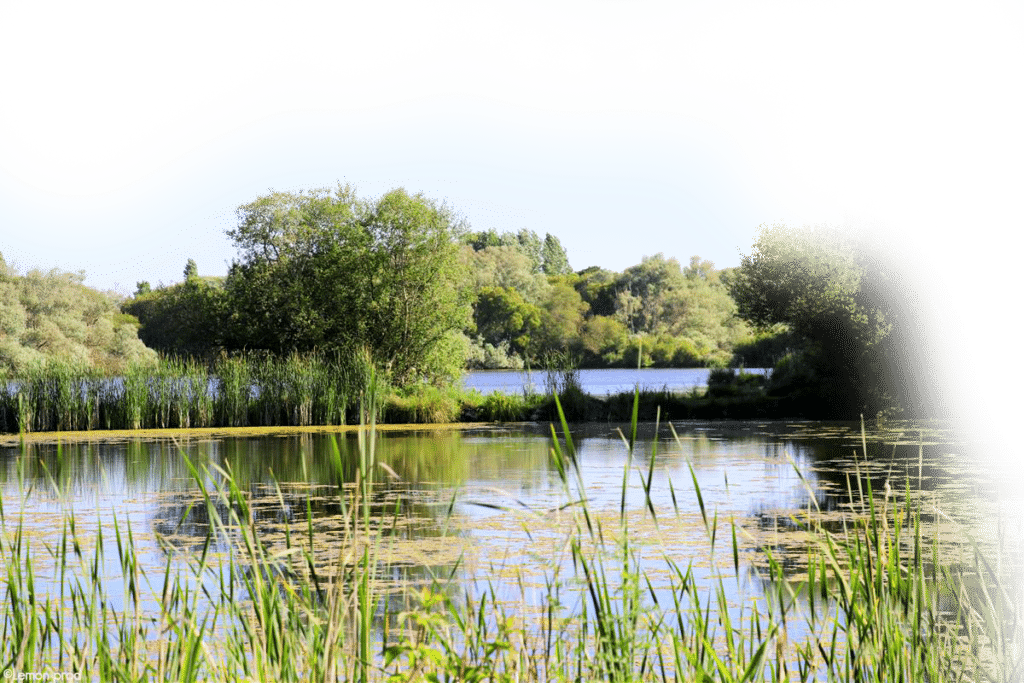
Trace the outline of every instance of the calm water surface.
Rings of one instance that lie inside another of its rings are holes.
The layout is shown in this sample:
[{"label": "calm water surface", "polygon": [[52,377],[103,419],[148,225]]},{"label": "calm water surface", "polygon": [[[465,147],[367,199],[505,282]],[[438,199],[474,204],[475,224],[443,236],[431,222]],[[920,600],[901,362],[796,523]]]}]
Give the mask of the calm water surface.
[{"label": "calm water surface", "polygon": [[[924,491],[952,520],[946,538],[981,528],[995,483],[963,463],[948,431],[908,429],[902,438],[892,433],[868,443],[868,459],[853,460],[860,447],[859,426],[833,423],[675,422],[676,437],[667,426],[643,425],[630,468],[628,451],[615,425],[591,425],[574,432],[578,471],[591,509],[607,528],[615,529],[624,500],[632,544],[658,546],[658,552],[641,553],[641,562],[660,593],[666,554],[679,565],[693,564],[697,577],[710,577],[711,565],[690,469],[691,465],[710,515],[717,514],[723,527],[733,519],[750,538],[743,545],[744,581],[729,586],[735,600],[763,594],[766,586],[758,577],[759,546],[772,549],[797,576],[804,551],[799,535],[789,533],[792,516],[815,504],[827,513],[849,512],[848,485],[892,490],[902,497],[906,485]],[[20,521],[36,548],[56,545],[66,513],[73,511],[79,533],[96,542],[103,533],[106,588],[116,602],[123,581],[114,543],[115,530],[132,530],[137,554],[148,575],[156,611],[162,570],[202,548],[211,520],[184,457],[202,467],[229,470],[252,503],[255,528],[271,546],[282,545],[285,523],[306,534],[308,509],[324,565],[343,552],[330,545],[341,534],[337,486],[354,480],[359,454],[355,434],[304,433],[269,436],[104,441],[13,446],[0,449],[0,476],[4,533],[10,534]],[[498,598],[528,604],[530,590],[540,591],[556,566],[572,573],[564,542],[572,511],[557,510],[568,500],[552,454],[548,425],[516,425],[505,428],[381,432],[376,441],[377,459],[392,468],[397,480],[380,473],[373,506],[382,519],[401,520],[387,531],[403,559],[391,568],[396,584],[428,583],[432,577],[453,575],[469,593],[492,588]],[[652,470],[651,501],[660,519],[657,528],[649,522],[643,478]],[[37,591],[44,592],[51,574],[37,562]],[[344,465],[340,478],[332,459],[336,442]],[[721,554],[732,561],[727,540]]]},{"label": "calm water surface", "polygon": [[[632,391],[637,384],[643,389],[660,390],[665,388],[673,392],[686,392],[706,385],[711,371],[707,368],[661,369],[593,369],[580,371],[580,380],[586,393],[596,396]],[[495,391],[506,393],[521,393],[524,389],[539,392],[544,392],[546,375],[544,371],[487,370],[467,372],[462,383],[466,388],[475,389],[486,395]],[[747,372],[768,373],[771,369],[746,369]]]}]

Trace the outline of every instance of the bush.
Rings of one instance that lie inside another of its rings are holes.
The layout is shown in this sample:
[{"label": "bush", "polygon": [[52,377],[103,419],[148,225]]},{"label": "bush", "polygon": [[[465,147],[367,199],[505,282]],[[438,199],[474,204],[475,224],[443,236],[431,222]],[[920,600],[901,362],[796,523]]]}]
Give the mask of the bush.
[{"label": "bush", "polygon": [[485,398],[478,412],[478,418],[483,421],[492,422],[515,422],[526,421],[535,407],[536,400],[530,400],[523,396],[514,394],[508,395],[501,392],[494,392]]},{"label": "bush", "polygon": [[738,373],[735,369],[716,368],[711,371],[708,381],[708,389],[706,395],[709,398],[758,395],[764,393],[767,380],[765,376],[757,373],[748,373],[740,369]]},{"label": "bush", "polygon": [[462,405],[457,388],[441,389],[431,385],[419,385],[404,395],[393,394],[388,397],[384,410],[384,419],[387,423],[400,424],[446,424],[458,421],[462,412]]},{"label": "bush", "polygon": [[774,330],[763,332],[736,344],[733,351],[732,364],[737,365],[743,365],[747,367],[773,367],[781,360],[791,353],[797,342],[792,333],[787,330],[778,331]]}]

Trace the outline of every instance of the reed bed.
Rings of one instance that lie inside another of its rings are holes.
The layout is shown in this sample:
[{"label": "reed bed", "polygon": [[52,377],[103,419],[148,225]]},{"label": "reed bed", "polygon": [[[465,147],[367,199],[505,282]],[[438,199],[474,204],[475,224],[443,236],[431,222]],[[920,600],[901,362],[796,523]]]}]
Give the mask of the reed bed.
[{"label": "reed bed", "polygon": [[[1024,603],[1007,578],[1013,563],[996,548],[977,548],[970,566],[946,561],[928,532],[924,504],[907,489],[902,497],[880,496],[852,472],[848,495],[862,512],[848,516],[839,532],[827,530],[812,507],[799,521],[809,536],[806,577],[797,581],[783,571],[783,559],[761,547],[765,593],[759,600],[730,606],[726,586],[746,576],[744,528],[706,508],[696,476],[671,491],[694,496],[706,540],[703,556],[716,558],[710,577],[698,580],[695,561],[663,556],[671,587],[671,601],[660,600],[638,558],[645,550],[630,532],[636,516],[625,504],[628,479],[638,475],[647,494],[644,516],[651,523],[667,523],[680,509],[656,510],[649,495],[656,478],[653,458],[633,457],[637,420],[622,440],[631,457],[623,471],[623,503],[611,516],[589,505],[563,413],[561,439],[552,427],[551,457],[563,484],[563,503],[554,511],[532,511],[536,515],[558,514],[569,564],[551,566],[533,612],[499,597],[492,578],[483,591],[471,592],[451,576],[437,576],[424,588],[396,589],[383,580],[395,571],[386,551],[399,515],[372,513],[377,474],[394,472],[375,458],[373,394],[363,407],[370,429],[361,431],[354,484],[341,483],[348,464],[334,451],[344,549],[323,558],[309,507],[304,522],[285,526],[283,546],[266,542],[248,500],[229,470],[190,466],[210,522],[205,544],[185,557],[185,568],[172,568],[173,548],[162,571],[144,568],[138,559],[132,528],[83,530],[68,513],[58,538],[39,553],[8,500],[0,508],[0,574],[6,607],[0,620],[0,667],[15,673],[57,671],[105,681],[174,680],[505,681],[599,680],[618,681],[1016,681],[1024,671],[1021,649]],[[124,600],[112,599],[105,586],[103,553],[116,553]],[[36,592],[42,574],[51,576],[58,594]],[[524,606],[529,591],[521,582]]]},{"label": "reed bed", "polygon": [[[421,385],[401,388],[390,387],[365,351],[346,356],[313,353],[280,356],[252,353],[220,357],[209,362],[166,357],[153,366],[130,366],[122,376],[111,377],[58,361],[34,367],[19,377],[0,382],[0,433],[221,427],[342,425],[357,423],[360,403],[366,401],[371,371],[377,376],[375,404],[378,422],[430,424],[483,421],[504,422],[557,420],[558,410],[550,395],[534,393],[482,395],[458,388]],[[679,395],[665,390],[643,389],[640,393],[639,419],[652,422],[659,412],[671,419],[762,418],[800,415],[803,409],[782,399],[755,394],[728,396]],[[624,422],[631,418],[634,397],[631,391],[600,398],[583,393],[577,371],[569,358],[563,366],[549,366],[544,385],[559,396],[561,408],[572,421]]]},{"label": "reed bed", "polygon": [[[366,352],[347,357],[337,354],[293,354],[281,357],[252,354],[221,357],[207,364],[192,359],[164,358],[155,366],[130,366],[122,377],[110,377],[60,362],[37,366],[23,375],[0,384],[0,431],[9,433],[88,430],[214,427],[336,425],[354,417],[370,388],[369,377],[376,370]],[[388,391],[385,384],[377,380],[374,390],[382,395]],[[378,395],[374,405],[384,406]]]}]

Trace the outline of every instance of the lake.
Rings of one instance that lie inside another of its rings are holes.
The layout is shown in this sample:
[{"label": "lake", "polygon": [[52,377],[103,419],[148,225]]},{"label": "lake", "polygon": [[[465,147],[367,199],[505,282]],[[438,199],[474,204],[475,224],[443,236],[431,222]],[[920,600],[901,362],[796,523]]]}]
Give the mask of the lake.
[{"label": "lake", "polygon": [[[682,393],[706,386],[711,370],[707,368],[681,368],[660,369],[649,368],[645,369],[585,369],[578,372],[584,392],[601,397],[606,395],[632,391],[637,384],[641,389],[660,390],[666,387],[669,392]],[[545,392],[546,371],[542,370],[527,371],[505,370],[478,370],[465,373],[463,384],[467,389],[475,389],[486,395],[495,391],[500,391],[507,394],[522,393],[526,387],[535,392]],[[745,369],[746,372],[769,374],[771,369]]]},{"label": "lake", "polygon": [[[372,442],[378,466],[370,496],[370,534],[379,544],[379,601],[374,610],[375,641],[391,641],[399,612],[413,608],[411,591],[439,585],[452,601],[466,607],[483,598],[505,606],[526,623],[540,623],[551,610],[554,590],[563,616],[587,611],[586,596],[578,581],[579,559],[567,531],[582,524],[578,497],[586,498],[587,520],[614,544],[627,542],[647,582],[644,600],[670,606],[677,587],[668,562],[684,567],[704,590],[719,584],[735,618],[755,600],[763,604],[777,588],[766,577],[766,550],[773,554],[792,583],[805,579],[809,541],[795,520],[812,509],[837,530],[864,512],[855,493],[872,487],[879,509],[892,511],[907,495],[930,504],[922,519],[925,534],[942,529],[939,551],[947,561],[971,561],[970,536],[991,543],[994,480],[955,455],[962,450],[950,431],[935,423],[902,425],[903,431],[868,432],[865,460],[859,424],[810,422],[682,422],[640,425],[632,457],[623,438],[629,427],[595,423],[572,429],[576,453],[567,470],[568,486],[553,455],[550,426],[542,424],[381,430]],[[170,571],[198,606],[254,599],[247,592],[225,594],[224,571],[196,570],[196,563],[222,563],[252,579],[239,543],[249,532],[266,546],[282,586],[301,575],[330,576],[332,568],[358,563],[362,546],[346,530],[360,527],[350,507],[359,471],[359,437],[354,431],[253,429],[177,433],[175,438],[95,437],[61,444],[9,438],[0,449],[3,538],[23,539],[33,560],[35,594],[67,601],[55,563],[69,536],[68,515],[73,513],[82,571],[101,576],[105,609],[130,611],[129,593],[144,584],[140,613],[158,614],[164,601],[163,576]],[[238,494],[206,505],[203,493],[223,485],[225,473],[232,475]],[[130,531],[141,580],[130,580],[120,548]],[[740,567],[736,581],[714,583],[736,561]],[[226,522],[245,500],[242,527]],[[718,550],[709,550],[709,524],[718,530]],[[732,554],[730,523],[737,526],[736,555]],[[211,524],[225,532],[208,542]],[[612,564],[610,582],[622,579]],[[803,634],[795,624],[790,637]]]}]

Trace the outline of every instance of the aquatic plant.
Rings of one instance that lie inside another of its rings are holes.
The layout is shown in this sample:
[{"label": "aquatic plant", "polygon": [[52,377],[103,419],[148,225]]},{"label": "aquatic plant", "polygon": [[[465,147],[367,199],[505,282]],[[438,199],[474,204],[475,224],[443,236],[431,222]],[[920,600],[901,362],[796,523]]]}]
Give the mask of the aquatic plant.
[{"label": "aquatic plant", "polygon": [[[933,506],[908,480],[901,491],[875,491],[856,464],[847,484],[848,509],[837,525],[813,505],[791,521],[807,538],[803,558],[781,557],[769,542],[707,505],[692,464],[687,482],[656,481],[656,440],[650,454],[636,452],[637,417],[622,436],[627,455],[619,507],[608,512],[593,505],[583,480],[565,414],[555,396],[561,434],[552,426],[551,459],[563,489],[554,508],[523,510],[524,528],[558,528],[558,548],[540,586],[529,586],[522,575],[480,576],[460,588],[455,568],[416,587],[388,582],[402,567],[399,504],[380,494],[379,475],[401,476],[377,457],[374,417],[378,412],[372,371],[360,413],[370,418],[359,433],[357,463],[345,462],[336,443],[332,456],[339,483],[330,494],[339,509],[328,545],[314,518],[312,496],[304,497],[304,514],[282,516],[284,522],[268,529],[232,466],[189,464],[199,497],[182,514],[202,511],[207,535],[189,551],[165,536],[166,565],[148,569],[138,554],[135,532],[127,523],[84,529],[68,511],[55,538],[35,538],[11,497],[0,503],[0,577],[6,609],[0,615],[0,666],[15,673],[58,671],[99,680],[443,680],[930,681],[987,680],[1010,683],[1024,674],[1024,599],[1009,581],[1021,558],[978,543],[962,558],[946,557],[940,545]],[[648,529],[667,529],[688,513],[654,507],[650,491],[655,484],[694,498],[704,544],[702,557],[685,559],[660,551]],[[766,591],[762,597],[731,605],[726,585],[746,577],[754,566]],[[639,510],[627,505],[627,488],[636,476],[644,494]],[[521,602],[499,597],[502,580],[519,586]],[[445,529],[456,525],[454,497],[438,524]],[[274,484],[271,494],[285,509],[284,484]],[[800,560],[804,569],[795,576],[783,564]],[[51,575],[54,594],[38,590]],[[123,599],[111,595],[111,579],[118,583]],[[668,601],[654,586],[668,581]],[[116,559],[116,576],[108,575],[109,559]],[[58,497],[65,483],[50,479]]]},{"label": "aquatic plant", "polygon": [[107,377],[86,368],[55,362],[34,366],[9,382],[0,384],[0,432],[65,431],[107,429],[330,425],[343,424],[366,396],[373,375],[374,404],[380,414],[389,388],[365,350],[350,357],[339,354],[295,354],[279,357],[257,354],[223,355],[207,365],[194,359],[162,358],[156,366],[131,364],[120,377]]},{"label": "aquatic plant", "polygon": [[419,385],[411,390],[391,394],[386,401],[383,417],[387,422],[397,424],[410,423],[445,424],[459,421],[463,409],[459,390],[453,388],[443,389],[430,385]]},{"label": "aquatic plant", "polygon": [[526,421],[539,404],[538,395],[516,394],[509,395],[499,391],[495,391],[484,398],[480,406],[478,416],[481,421],[492,422],[509,422]]}]

